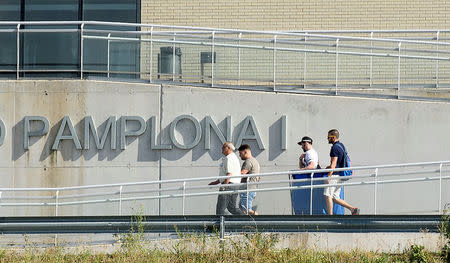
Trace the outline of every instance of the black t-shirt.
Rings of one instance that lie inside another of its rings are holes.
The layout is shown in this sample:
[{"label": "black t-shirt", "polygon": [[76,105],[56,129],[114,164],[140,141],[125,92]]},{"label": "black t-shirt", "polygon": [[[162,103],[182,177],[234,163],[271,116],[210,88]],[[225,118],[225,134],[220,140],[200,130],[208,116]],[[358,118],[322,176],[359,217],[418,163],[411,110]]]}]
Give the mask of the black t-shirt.
[{"label": "black t-shirt", "polygon": [[345,147],[342,143],[338,141],[339,142],[334,143],[330,151],[330,157],[335,157],[339,158],[337,160],[336,168],[344,168],[344,159]]}]

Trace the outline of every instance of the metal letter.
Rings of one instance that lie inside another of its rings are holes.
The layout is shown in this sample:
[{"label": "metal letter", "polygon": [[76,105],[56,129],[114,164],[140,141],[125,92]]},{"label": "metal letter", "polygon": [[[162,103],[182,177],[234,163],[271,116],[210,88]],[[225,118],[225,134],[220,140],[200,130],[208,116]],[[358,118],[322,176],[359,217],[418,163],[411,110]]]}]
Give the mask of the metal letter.
[{"label": "metal letter", "polygon": [[[202,130],[201,132],[201,127],[198,121],[193,116],[187,115],[183,115],[176,117],[174,121],[171,123],[170,128],[170,137],[172,141],[172,142],[177,148],[184,149],[191,149],[195,147],[199,142],[201,138]],[[176,140],[175,135],[175,129],[178,122],[183,119],[187,119],[193,122],[196,131],[195,132],[195,137],[191,144],[184,145],[181,144]]]},{"label": "metal letter", "polygon": [[97,149],[101,151],[104,147],[109,131],[111,131],[111,149],[114,150],[116,149],[116,116],[110,116],[106,124],[106,126],[100,141],[95,124],[93,118],[90,116],[86,116],[84,120],[84,149],[88,150],[90,142],[89,143],[90,132],[91,130]]},{"label": "metal letter", "polygon": [[[48,133],[50,124],[49,123],[48,119],[42,116],[25,116],[24,119],[24,129],[23,146],[25,150],[29,150],[29,137],[34,136],[42,136]],[[44,126],[41,130],[34,131],[30,131],[30,122],[32,121],[39,121],[43,122]]]},{"label": "metal letter", "polygon": [[282,115],[281,120],[281,148],[282,150],[286,150],[287,148],[286,138],[287,136],[287,117],[286,115]]},{"label": "metal letter", "polygon": [[206,116],[205,119],[205,137],[204,135],[205,143],[205,150],[209,150],[211,148],[210,143],[210,135],[211,127],[215,133],[218,137],[221,142],[221,144],[225,143],[227,141],[231,141],[232,139],[231,126],[231,116],[227,116],[226,119],[227,124],[226,125],[226,139],[223,134],[215,123],[210,116]]},{"label": "metal letter", "polygon": [[[62,140],[71,140],[74,142],[76,149],[81,150],[82,148],[80,142],[78,138],[75,130],[72,124],[71,120],[69,116],[65,116],[62,120],[62,122],[60,126],[52,148],[52,150],[57,150],[60,142]],[[71,135],[63,135],[66,126],[66,124],[69,130],[70,134]]]},{"label": "metal letter", "polygon": [[[146,129],[146,125],[145,121],[142,117],[136,116],[122,116],[121,119],[121,123],[120,128],[121,132],[120,137],[120,146],[123,151],[126,147],[126,137],[131,136],[138,136],[144,133]],[[126,125],[127,121],[136,121],[140,123],[140,127],[138,130],[134,131],[127,131],[126,129]]]},{"label": "metal letter", "polygon": [[[247,116],[245,120],[241,131],[239,135],[236,144],[237,148],[241,145],[243,140],[256,140],[259,148],[263,151],[265,149],[256,126],[256,125],[252,116]],[[249,125],[249,123],[252,129],[253,133],[254,134],[246,134]]]},{"label": "metal letter", "polygon": [[2,120],[0,118],[0,146],[3,145],[5,139],[6,133],[6,129],[4,124]]},{"label": "metal letter", "polygon": [[158,150],[170,150],[172,149],[172,145],[168,144],[163,144],[157,145],[157,128],[156,117],[154,116],[152,116],[151,121],[151,149]]}]

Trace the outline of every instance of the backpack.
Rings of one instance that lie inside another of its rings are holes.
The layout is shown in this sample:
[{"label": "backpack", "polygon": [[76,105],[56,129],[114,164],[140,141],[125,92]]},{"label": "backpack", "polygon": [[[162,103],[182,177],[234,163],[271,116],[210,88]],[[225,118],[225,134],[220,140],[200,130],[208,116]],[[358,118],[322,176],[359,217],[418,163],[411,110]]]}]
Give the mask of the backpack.
[{"label": "backpack", "polygon": [[[346,147],[340,144],[336,144],[342,149],[343,149],[344,153],[343,160],[344,166],[343,168],[351,167],[351,161],[349,156],[345,148]],[[351,170],[340,171],[340,176],[349,176],[353,175],[353,171]],[[350,179],[351,178],[347,178],[343,179],[341,178],[342,181],[346,181]]]}]

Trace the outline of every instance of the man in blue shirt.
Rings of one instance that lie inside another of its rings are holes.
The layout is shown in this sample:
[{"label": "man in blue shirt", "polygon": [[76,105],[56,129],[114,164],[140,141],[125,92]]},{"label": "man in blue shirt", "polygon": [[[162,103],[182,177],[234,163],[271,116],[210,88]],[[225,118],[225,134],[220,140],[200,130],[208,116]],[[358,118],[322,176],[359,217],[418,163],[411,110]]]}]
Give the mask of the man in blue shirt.
[{"label": "man in blue shirt", "polygon": [[[333,203],[336,203],[350,210],[352,215],[358,215],[360,211],[359,209],[349,204],[345,201],[340,198],[341,186],[337,186],[336,184],[340,183],[339,174],[333,174],[333,172],[329,172],[327,176],[331,179],[324,182],[331,186],[324,188],[324,194],[327,211],[328,216],[333,214]],[[330,151],[330,164],[327,168],[333,169],[338,168],[344,168],[345,166],[344,161],[345,147],[339,140],[339,130],[333,129],[328,132],[328,142],[333,145]]]}]

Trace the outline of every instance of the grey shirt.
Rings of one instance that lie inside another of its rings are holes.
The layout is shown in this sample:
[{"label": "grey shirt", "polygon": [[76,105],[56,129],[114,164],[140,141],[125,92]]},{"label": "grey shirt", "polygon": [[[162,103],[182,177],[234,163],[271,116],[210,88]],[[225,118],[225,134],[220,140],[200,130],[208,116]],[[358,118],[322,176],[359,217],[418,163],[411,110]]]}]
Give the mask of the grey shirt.
[{"label": "grey shirt", "polygon": [[[260,173],[260,166],[257,160],[253,157],[247,159],[243,162],[241,170],[248,170],[248,173],[246,174],[255,174]],[[259,176],[257,177],[251,177],[249,178],[249,182],[258,182],[260,181],[260,177]],[[245,176],[243,179],[243,182],[247,182],[247,178]],[[248,188],[255,188],[258,186],[256,185],[253,185]]]}]

